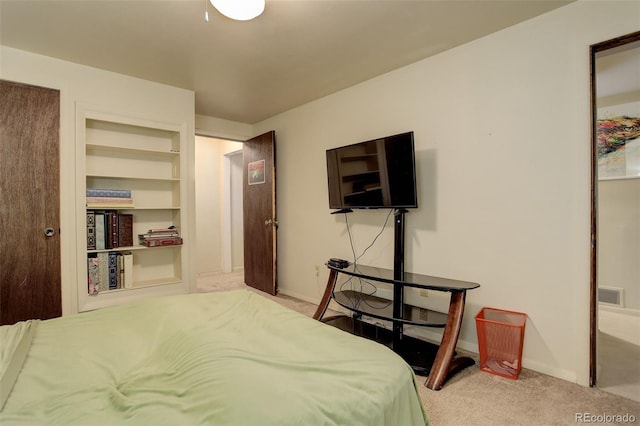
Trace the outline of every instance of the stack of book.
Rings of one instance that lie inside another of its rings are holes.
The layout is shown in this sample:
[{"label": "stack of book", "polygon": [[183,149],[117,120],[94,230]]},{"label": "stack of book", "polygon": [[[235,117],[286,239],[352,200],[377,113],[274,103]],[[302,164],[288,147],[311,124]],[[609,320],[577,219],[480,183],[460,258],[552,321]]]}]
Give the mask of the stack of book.
[{"label": "stack of book", "polygon": [[102,291],[113,290],[123,288],[133,288],[133,256],[131,252],[100,252],[88,254],[88,295],[95,295]]},{"label": "stack of book", "polygon": [[130,189],[88,189],[86,191],[86,204],[87,208],[103,208],[107,209],[120,208],[133,208],[134,206],[131,191]]},{"label": "stack of book", "polygon": [[87,210],[87,250],[99,250],[110,249],[133,246],[133,214],[128,214],[120,213],[114,210],[99,211],[93,210]]},{"label": "stack of book", "polygon": [[138,235],[140,245],[148,247],[155,247],[173,245],[181,245],[183,241],[179,234],[178,229],[174,226],[169,226],[171,227],[160,229],[150,229],[147,233]]}]

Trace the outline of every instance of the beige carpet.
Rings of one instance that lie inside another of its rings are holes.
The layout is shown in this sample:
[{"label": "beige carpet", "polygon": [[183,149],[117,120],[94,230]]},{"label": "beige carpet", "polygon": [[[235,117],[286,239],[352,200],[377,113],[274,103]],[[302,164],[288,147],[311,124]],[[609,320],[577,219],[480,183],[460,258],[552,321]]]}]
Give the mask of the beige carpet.
[{"label": "beige carpet", "polygon": [[580,423],[603,424],[625,424],[622,422],[593,422],[579,421],[579,417],[605,415],[631,415],[635,417],[635,424],[640,424],[640,403],[596,389],[585,387],[529,370],[523,369],[517,380],[511,380],[480,371],[476,364],[451,378],[440,391],[433,391],[423,386],[425,378],[419,377],[419,392],[425,408],[434,426],[483,425],[570,425]]},{"label": "beige carpet", "polygon": [[[640,424],[640,403],[623,397],[613,395],[597,389],[585,387],[523,368],[518,380],[511,380],[483,372],[475,365],[459,373],[449,380],[441,391],[433,391],[423,385],[427,377],[417,376],[418,388],[422,402],[433,426],[463,426],[570,425],[583,423],[596,424]],[[235,276],[228,277],[216,276],[201,278],[198,283],[201,291],[211,291],[228,290],[234,288],[250,288],[244,285],[241,275]],[[283,295],[271,296],[259,293],[308,316],[312,316],[316,309],[316,305]],[[635,417],[635,422],[624,421],[624,415]],[[621,416],[619,419],[612,416]]]}]

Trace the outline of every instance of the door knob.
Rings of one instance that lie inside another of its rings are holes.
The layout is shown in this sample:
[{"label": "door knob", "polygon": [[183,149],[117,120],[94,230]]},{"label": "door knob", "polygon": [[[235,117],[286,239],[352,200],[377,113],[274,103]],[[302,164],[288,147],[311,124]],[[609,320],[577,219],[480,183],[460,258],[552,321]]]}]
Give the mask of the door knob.
[{"label": "door knob", "polygon": [[49,227],[44,229],[44,235],[47,237],[51,237],[55,234],[55,230],[52,228]]},{"label": "door knob", "polygon": [[269,225],[276,227],[278,226],[278,221],[275,219],[270,218],[265,220],[265,226],[271,226]]}]

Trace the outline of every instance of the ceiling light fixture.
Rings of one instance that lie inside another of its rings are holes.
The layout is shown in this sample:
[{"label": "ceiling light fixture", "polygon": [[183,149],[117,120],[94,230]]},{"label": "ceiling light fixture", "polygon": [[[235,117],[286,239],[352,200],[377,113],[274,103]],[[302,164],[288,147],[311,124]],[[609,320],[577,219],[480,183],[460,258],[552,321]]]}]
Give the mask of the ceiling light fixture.
[{"label": "ceiling light fixture", "polygon": [[263,13],[265,6],[265,0],[210,0],[211,4],[222,14],[234,20],[247,21],[255,18]]}]

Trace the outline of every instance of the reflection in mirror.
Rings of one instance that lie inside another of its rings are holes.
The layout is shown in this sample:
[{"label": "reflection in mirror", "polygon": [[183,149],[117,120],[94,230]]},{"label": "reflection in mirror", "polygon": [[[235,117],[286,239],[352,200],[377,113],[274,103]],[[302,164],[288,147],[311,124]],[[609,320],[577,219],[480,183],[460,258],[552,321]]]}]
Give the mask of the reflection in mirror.
[{"label": "reflection in mirror", "polygon": [[592,208],[594,242],[596,241],[592,274],[595,278],[592,327],[592,384],[596,384],[600,389],[640,401],[640,33],[592,46],[594,118],[594,175],[595,195]]}]

